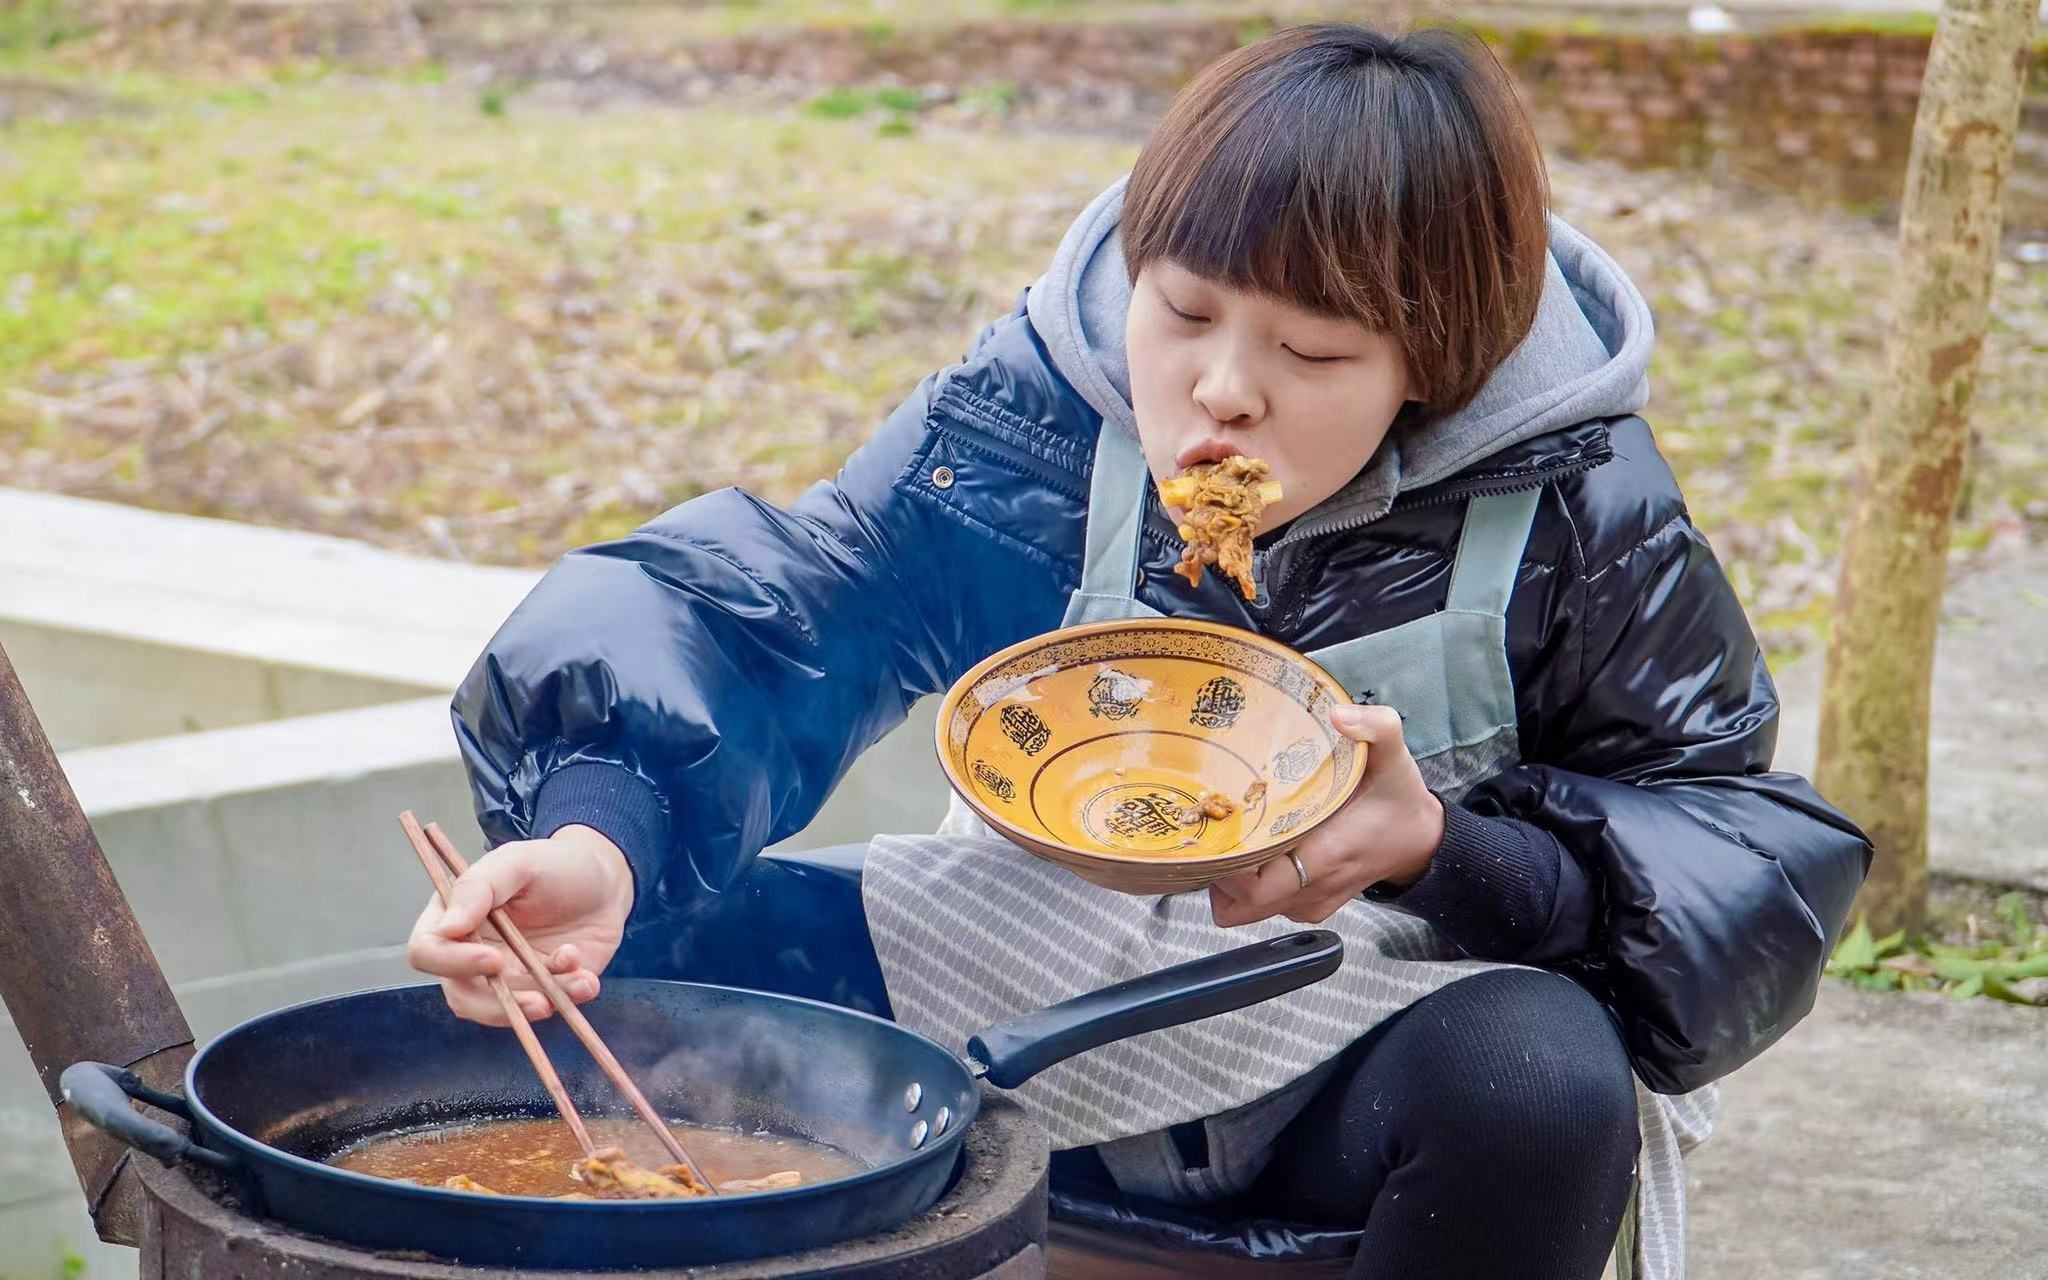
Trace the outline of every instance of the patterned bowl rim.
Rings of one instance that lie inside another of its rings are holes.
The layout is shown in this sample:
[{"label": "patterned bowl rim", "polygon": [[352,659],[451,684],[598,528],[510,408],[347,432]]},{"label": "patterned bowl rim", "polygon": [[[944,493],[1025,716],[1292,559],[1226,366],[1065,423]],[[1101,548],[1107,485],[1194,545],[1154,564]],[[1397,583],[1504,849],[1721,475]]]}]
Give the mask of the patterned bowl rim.
[{"label": "patterned bowl rim", "polygon": [[[1281,837],[1270,837],[1267,844],[1193,857],[1163,857],[1110,853],[1078,848],[1038,831],[1020,827],[978,800],[971,785],[956,772],[949,749],[949,726],[962,699],[990,671],[1037,648],[1090,636],[1128,632],[1173,631],[1208,635],[1266,650],[1274,657],[1302,666],[1326,691],[1333,706],[1354,704],[1344,686],[1319,664],[1284,643],[1241,628],[1198,620],[1166,618],[1133,618],[1081,624],[1049,631],[1015,643],[982,660],[957,679],[941,700],[933,739],[940,766],[950,786],[983,821],[1029,852],[1036,845],[1059,850],[1062,855],[1110,865],[1159,868],[1193,868],[1279,856],[1279,851],[1294,845],[1345,806],[1337,804]],[[1364,775],[1367,752],[1361,743],[1342,790],[1354,792]]]}]

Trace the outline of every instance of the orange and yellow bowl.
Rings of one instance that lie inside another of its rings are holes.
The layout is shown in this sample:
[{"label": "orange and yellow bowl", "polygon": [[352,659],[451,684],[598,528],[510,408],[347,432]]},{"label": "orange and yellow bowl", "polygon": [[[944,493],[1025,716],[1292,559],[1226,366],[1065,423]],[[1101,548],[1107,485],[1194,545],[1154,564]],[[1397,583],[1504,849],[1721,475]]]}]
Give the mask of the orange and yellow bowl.
[{"label": "orange and yellow bowl", "polygon": [[[942,702],[937,728],[938,753],[949,783],[989,826],[1023,848],[1108,888],[1147,896],[1191,891],[1284,854],[1348,800],[1363,776],[1366,747],[1341,736],[1330,723],[1330,708],[1351,701],[1341,686],[1319,666],[1285,645],[1236,628],[1195,621],[1148,619],[1087,624],[1034,637],[989,657],[958,680]],[[1200,811],[1208,796],[1224,797],[1231,812],[1218,819]]]}]

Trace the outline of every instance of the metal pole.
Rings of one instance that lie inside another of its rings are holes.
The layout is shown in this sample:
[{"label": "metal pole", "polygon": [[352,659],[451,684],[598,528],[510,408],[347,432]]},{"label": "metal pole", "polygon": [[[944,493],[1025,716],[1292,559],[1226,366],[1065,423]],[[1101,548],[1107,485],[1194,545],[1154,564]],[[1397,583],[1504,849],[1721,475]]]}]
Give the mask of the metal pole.
[{"label": "metal pole", "polygon": [[192,1049],[192,1033],[111,871],[4,649],[0,649],[0,994],[53,1104],[100,1236],[110,1242],[132,1244],[140,1238],[140,1202],[135,1180],[126,1170],[130,1151],[69,1116],[59,1100],[58,1077],[73,1061],[94,1060],[129,1067],[159,1089],[176,1090]]}]

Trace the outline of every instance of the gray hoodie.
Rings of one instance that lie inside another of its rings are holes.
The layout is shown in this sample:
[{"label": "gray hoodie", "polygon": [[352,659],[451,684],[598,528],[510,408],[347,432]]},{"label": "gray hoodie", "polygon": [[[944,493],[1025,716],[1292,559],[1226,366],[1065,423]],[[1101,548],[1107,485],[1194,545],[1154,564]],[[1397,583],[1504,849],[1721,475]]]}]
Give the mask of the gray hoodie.
[{"label": "gray hoodie", "polygon": [[[1281,544],[1379,518],[1401,492],[1435,483],[1512,444],[1590,419],[1637,412],[1648,400],[1646,371],[1654,336],[1649,307],[1620,266],[1592,241],[1552,215],[1546,281],[1532,330],[1497,369],[1471,405],[1414,433],[1392,435],[1355,479],[1303,517],[1284,536]],[[1108,422],[1135,432],[1124,329],[1132,293],[1117,231],[1126,181],[1121,179],[1093,201],[1068,231],[1047,274],[1028,292],[1028,314],[1059,371]]]}]

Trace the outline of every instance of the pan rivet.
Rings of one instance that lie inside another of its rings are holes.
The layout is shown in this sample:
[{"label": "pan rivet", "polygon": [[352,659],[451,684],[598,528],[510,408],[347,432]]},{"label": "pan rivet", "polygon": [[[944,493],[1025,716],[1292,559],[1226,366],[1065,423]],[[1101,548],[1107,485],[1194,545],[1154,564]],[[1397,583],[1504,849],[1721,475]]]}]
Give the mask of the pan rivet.
[{"label": "pan rivet", "polygon": [[941,1106],[933,1118],[933,1136],[942,1136],[946,1131],[949,1125],[951,1117],[949,1108]]},{"label": "pan rivet", "polygon": [[914,1150],[922,1147],[928,1135],[929,1128],[926,1122],[920,1120],[913,1125],[910,1134],[910,1144]]},{"label": "pan rivet", "polygon": [[904,1099],[907,1112],[915,1112],[921,1104],[922,1098],[922,1089],[920,1084],[912,1083],[906,1090]]}]

